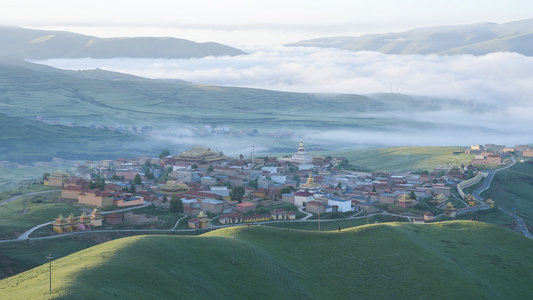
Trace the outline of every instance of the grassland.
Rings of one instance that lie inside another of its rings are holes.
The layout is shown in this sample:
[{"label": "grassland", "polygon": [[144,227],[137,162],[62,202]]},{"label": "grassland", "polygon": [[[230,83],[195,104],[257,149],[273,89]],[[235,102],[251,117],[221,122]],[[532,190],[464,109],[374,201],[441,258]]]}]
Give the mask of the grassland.
[{"label": "grassland", "polygon": [[[402,218],[384,215],[374,215],[367,218],[352,219],[350,220],[344,220],[326,221],[322,220],[320,223],[320,231],[331,231],[338,230],[339,227],[341,230],[358,226],[388,222],[408,222],[407,218]],[[318,231],[318,222],[273,222],[265,224],[265,226],[269,226],[281,228],[300,230]]]},{"label": "grassland", "polygon": [[0,239],[12,239],[17,237],[25,231],[36,225],[52,221],[60,214],[67,216],[71,213],[78,215],[81,213],[80,209],[77,205],[76,201],[64,201],[59,199],[60,191],[58,190],[53,192],[30,196],[22,197],[0,206]]},{"label": "grassland", "polygon": [[71,127],[55,125],[49,125],[35,121],[12,117],[0,113],[0,160],[12,161],[22,163],[41,161],[51,161],[54,156],[72,160],[80,159],[117,158],[121,155],[126,155],[131,153],[146,152],[151,148],[154,152],[158,151],[146,145],[146,138],[142,136],[129,135],[107,130],[78,127]]},{"label": "grassland", "polygon": [[[480,222],[455,221],[422,225],[402,223],[377,224],[329,232],[315,232],[259,226],[226,228],[195,237],[173,236],[137,236],[111,241],[53,261],[52,266],[52,294],[48,294],[48,265],[45,257],[41,258],[43,265],[34,269],[0,281],[0,297],[15,299],[81,299],[112,298],[117,299],[148,298],[273,299],[313,299],[358,298],[362,299],[447,298],[491,298],[520,299],[527,298],[533,290],[529,283],[533,272],[533,262],[530,250],[533,242],[513,231]],[[231,247],[235,235],[235,248]],[[235,252],[235,264],[231,263]]]},{"label": "grassland", "polygon": [[514,166],[508,169],[497,172],[492,181],[490,188],[480,195],[484,198],[491,198],[495,201],[497,206],[501,207],[508,211],[512,212],[516,211],[517,214],[524,218],[525,221],[530,230],[533,229],[533,200],[531,196],[533,195],[533,165],[529,163],[516,163]]},{"label": "grassland", "polygon": [[[17,119],[6,119],[5,124],[11,124],[10,130],[3,131],[4,125],[0,126],[0,136],[5,137],[0,148],[0,159],[8,160],[39,159],[52,155],[71,159],[81,153],[94,156],[106,154],[129,153],[145,156],[147,151],[157,152],[179,139],[178,147],[181,151],[189,145],[182,145],[184,136],[189,144],[205,143],[217,146],[230,145],[240,151],[253,145],[267,147],[269,153],[294,152],[297,145],[296,139],[311,137],[316,133],[335,137],[332,141],[315,139],[316,148],[332,151],[339,148],[338,140],[344,142],[343,148],[364,144],[369,148],[376,145],[366,145],[364,141],[347,140],[340,136],[344,132],[370,131],[379,134],[393,134],[402,128],[442,129],[442,125],[425,121],[416,121],[405,116],[454,107],[458,103],[454,100],[415,97],[397,94],[355,95],[326,95],[282,92],[254,89],[194,85],[182,82],[156,81],[104,71],[64,71],[25,62],[0,59],[0,110],[7,116]],[[421,152],[409,153],[398,148],[397,155],[401,160],[391,161],[383,160],[380,165],[374,166],[373,157],[387,156],[386,149],[378,153],[347,153],[347,157],[360,157],[358,164],[376,169],[400,169],[413,159],[422,160],[415,168],[429,168],[436,164],[447,164],[465,160],[447,155],[438,161]],[[149,142],[140,138],[109,131],[46,125],[19,118],[34,120],[38,117],[44,121],[57,122],[61,124],[72,123],[82,126],[106,126],[114,128],[153,126],[153,136],[157,138]],[[232,135],[208,136],[205,125],[215,126],[226,125],[230,127]],[[289,139],[275,138],[270,134],[278,131],[285,131],[294,133]],[[258,136],[247,134],[258,128]],[[453,128],[454,124],[446,124],[446,128]],[[155,146],[156,141],[167,145]],[[35,147],[34,141],[44,147]]]},{"label": "grassland", "polygon": [[391,171],[420,170],[426,170],[431,171],[434,167],[443,166],[455,166],[469,163],[473,155],[461,154],[454,154],[454,152],[462,150],[462,147],[393,147],[389,148],[340,151],[332,153],[328,152],[320,153],[324,155],[333,155],[346,157],[349,161],[351,165],[367,168],[373,170]]},{"label": "grassland", "polygon": [[[63,171],[67,171],[69,167],[61,166],[55,167],[10,167],[0,168],[0,202],[4,200],[7,195],[1,194],[4,192],[11,192],[9,194],[22,191],[28,191],[27,186],[28,183],[40,190],[43,186],[39,184],[41,182],[44,173],[50,173],[50,174],[59,170]],[[38,184],[35,186],[32,184]],[[72,167],[70,167],[71,171]]]}]

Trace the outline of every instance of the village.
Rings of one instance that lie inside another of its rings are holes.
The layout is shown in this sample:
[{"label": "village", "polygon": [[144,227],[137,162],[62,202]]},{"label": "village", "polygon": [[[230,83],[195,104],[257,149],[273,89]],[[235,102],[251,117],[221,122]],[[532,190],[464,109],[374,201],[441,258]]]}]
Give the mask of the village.
[{"label": "village", "polygon": [[53,230],[58,233],[87,230],[107,224],[143,224],[155,221],[157,217],[132,212],[122,213],[111,212],[118,209],[152,205],[158,208],[169,210],[173,200],[179,201],[179,212],[189,216],[188,227],[192,229],[202,229],[233,224],[256,224],[262,221],[292,221],[312,216],[336,218],[385,212],[408,216],[412,223],[426,223],[439,218],[450,219],[464,213],[494,208],[494,199],[477,199],[462,190],[482,180],[481,170],[504,165],[504,158],[516,153],[526,157],[533,157],[533,150],[526,146],[508,147],[492,144],[471,146],[465,153],[476,155],[469,165],[438,167],[429,172],[393,174],[386,172],[365,172],[346,169],[348,161],[341,157],[315,157],[306,151],[302,141],[294,154],[282,158],[266,157],[245,157],[232,158],[210,149],[198,146],[179,154],[162,153],[158,158],[146,157],[79,163],[75,172],[54,172],[45,180],[44,185],[61,187],[61,198],[77,202],[80,207],[87,208],[78,216],[71,214],[67,217],[60,215],[52,224]]}]

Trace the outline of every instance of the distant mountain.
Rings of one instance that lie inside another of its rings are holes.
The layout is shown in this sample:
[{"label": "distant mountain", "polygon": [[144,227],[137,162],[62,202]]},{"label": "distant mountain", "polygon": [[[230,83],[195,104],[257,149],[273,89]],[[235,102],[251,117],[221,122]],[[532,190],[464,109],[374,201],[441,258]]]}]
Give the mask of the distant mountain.
[{"label": "distant mountain", "polygon": [[35,30],[13,27],[0,27],[0,56],[4,56],[35,60],[55,58],[113,58],[120,57],[143,58],[191,58],[211,56],[232,56],[246,54],[238,49],[213,42],[199,43],[183,39],[163,37],[109,38],[100,38],[68,32]]},{"label": "distant mountain", "polygon": [[446,26],[423,28],[397,33],[363,35],[358,37],[327,37],[297,42],[286,46],[298,46],[332,48],[354,51],[377,51],[388,54],[441,54],[445,55],[464,54],[483,55],[488,53],[505,51],[510,52],[516,52],[528,56],[533,56],[533,18],[504,24],[488,23],[481,23],[469,25]]}]

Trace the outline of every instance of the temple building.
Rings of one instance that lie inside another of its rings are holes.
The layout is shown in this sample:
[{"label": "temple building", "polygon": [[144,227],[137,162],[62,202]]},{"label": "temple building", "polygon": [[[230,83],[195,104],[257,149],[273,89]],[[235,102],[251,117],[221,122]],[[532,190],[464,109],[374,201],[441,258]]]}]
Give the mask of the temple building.
[{"label": "temple building", "polygon": [[96,227],[101,226],[101,222],[93,222],[93,216],[96,216],[96,218],[99,218],[99,212],[95,209],[92,216],[88,217],[84,211],[79,217],[75,217],[72,213],[65,219],[61,213],[52,223],[53,230],[58,233],[66,233],[70,232],[79,231],[90,230],[92,225]]},{"label": "temple building", "polygon": [[437,207],[441,207],[445,206],[446,202],[449,198],[450,197],[447,197],[443,194],[438,194],[435,198],[434,196],[432,201],[431,199],[431,203]]},{"label": "temple building", "polygon": [[193,229],[204,228],[208,228],[209,226],[209,220],[206,214],[202,211],[200,211],[196,218],[195,218],[188,220],[188,226]]},{"label": "temple building", "polygon": [[56,171],[58,172],[55,172],[48,177],[48,181],[47,185],[54,186],[63,187],[64,185],[71,177],[68,173],[60,171]]},{"label": "temple building", "polygon": [[179,195],[188,192],[190,189],[190,187],[184,184],[176,182],[177,181],[167,181],[164,186],[160,188],[161,193],[165,195]]},{"label": "temple building", "polygon": [[177,155],[173,158],[180,162],[184,162],[202,164],[207,164],[218,163],[224,161],[226,157],[216,152],[204,147],[196,146],[189,150]]},{"label": "temple building", "polygon": [[95,227],[102,226],[102,219],[101,212],[97,209],[95,208],[93,211],[91,217],[90,215],[91,225]]},{"label": "temple building", "polygon": [[410,208],[414,206],[414,200],[407,194],[403,194],[398,200],[398,206],[401,207],[406,208]]},{"label": "temple building", "polygon": [[449,201],[444,209],[444,216],[447,217],[453,218],[456,217],[456,210],[457,210],[454,205],[450,202]]},{"label": "temple building", "polygon": [[494,208],[494,203],[495,203],[492,199],[488,199],[486,202],[486,204],[489,204],[490,206],[490,208]]},{"label": "temple building", "polygon": [[465,197],[465,199],[469,206],[473,206],[476,205],[476,200],[474,196],[469,194],[468,193]]},{"label": "temple building", "polygon": [[308,177],[307,182],[299,185],[301,191],[305,191],[309,192],[314,193],[320,190],[321,186],[321,185],[315,183],[314,180],[312,172],[310,172]]},{"label": "temple building", "polygon": [[307,152],[306,154],[305,148],[303,144],[303,141],[301,141],[298,150],[299,151],[295,153],[290,160],[290,162],[292,162],[300,164],[312,164],[313,158]]}]

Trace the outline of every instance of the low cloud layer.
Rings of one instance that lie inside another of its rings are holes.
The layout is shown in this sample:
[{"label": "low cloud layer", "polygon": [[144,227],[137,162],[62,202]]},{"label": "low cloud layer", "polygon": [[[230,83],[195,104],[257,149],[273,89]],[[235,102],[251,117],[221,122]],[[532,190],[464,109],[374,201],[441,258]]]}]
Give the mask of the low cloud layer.
[{"label": "low cloud layer", "polygon": [[[494,53],[482,56],[463,55],[451,56],[423,55],[388,55],[372,51],[353,52],[330,49],[278,47],[273,49],[257,51],[237,57],[210,57],[198,59],[108,59],[104,60],[84,59],[56,59],[39,62],[60,68],[76,70],[97,68],[133,74],[154,79],[180,79],[199,84],[246,87],[284,91],[313,93],[350,94],[397,93],[459,100],[466,105],[443,111],[427,112],[410,115],[408,120],[423,124],[430,124],[431,130],[420,125],[416,128],[393,128],[389,131],[377,132],[336,131],[316,132],[302,132],[297,136],[318,144],[346,141],[346,147],[365,144],[379,144],[384,146],[417,145],[465,145],[479,143],[505,143],[511,145],[531,142],[529,132],[533,125],[533,98],[533,57],[527,57],[514,53]],[[241,152],[250,145],[233,145],[231,152]],[[195,142],[194,136],[180,138],[191,143]],[[441,130],[437,135],[434,128]],[[389,118],[397,117],[392,113]]]},{"label": "low cloud layer", "polygon": [[455,56],[419,55],[387,55],[372,51],[353,52],[330,49],[287,47],[278,47],[271,50],[254,52],[248,55],[233,57],[211,57],[196,59],[99,59],[54,59],[40,62],[64,69],[90,69],[97,68],[133,74],[149,78],[172,79],[180,79],[200,84],[247,87],[287,91],[313,93],[338,93],[361,94],[396,92],[407,94],[480,101],[494,103],[508,102],[519,103],[528,100],[533,91],[533,57],[527,57],[514,53],[495,53],[482,56],[462,55]]}]

